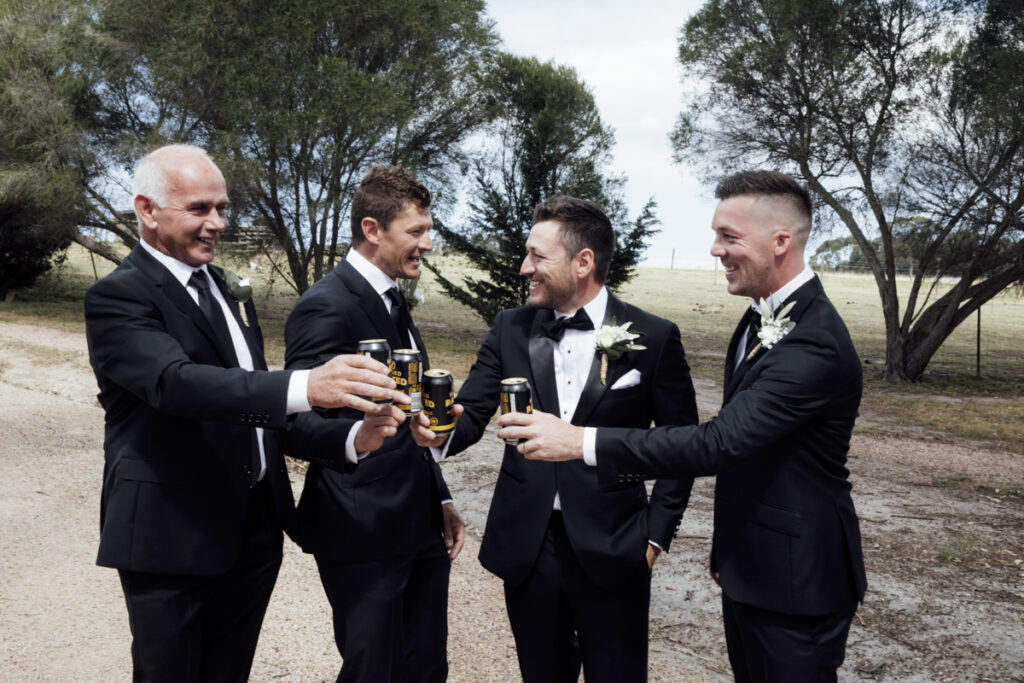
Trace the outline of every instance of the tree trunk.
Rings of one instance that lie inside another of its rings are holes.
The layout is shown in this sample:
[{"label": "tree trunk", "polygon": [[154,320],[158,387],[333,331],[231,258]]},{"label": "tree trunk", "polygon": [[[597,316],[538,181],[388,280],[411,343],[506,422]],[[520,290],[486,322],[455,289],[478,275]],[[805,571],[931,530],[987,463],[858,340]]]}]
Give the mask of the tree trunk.
[{"label": "tree trunk", "polygon": [[122,256],[112,248],[79,231],[76,231],[72,237],[73,241],[93,253],[109,260],[114,263],[119,265],[123,260]]}]

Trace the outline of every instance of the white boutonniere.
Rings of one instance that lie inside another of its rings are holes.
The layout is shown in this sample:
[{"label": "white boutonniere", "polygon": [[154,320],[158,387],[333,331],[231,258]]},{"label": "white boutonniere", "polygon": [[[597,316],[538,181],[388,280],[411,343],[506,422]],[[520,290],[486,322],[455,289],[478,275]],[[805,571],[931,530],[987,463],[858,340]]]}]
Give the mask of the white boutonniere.
[{"label": "white boutonniere", "polygon": [[617,325],[614,317],[611,325],[604,325],[595,332],[595,351],[602,354],[601,362],[600,379],[602,386],[606,384],[607,369],[609,360],[617,360],[624,352],[647,349],[646,347],[632,342],[646,333],[638,330],[632,332],[628,329],[632,323],[628,322],[621,325]]},{"label": "white boutonniere", "polygon": [[251,299],[252,293],[252,288],[248,278],[242,279],[233,272],[224,270],[225,284],[229,292],[236,301],[240,317],[247,328],[249,323],[245,309],[245,303]]},{"label": "white boutonniere", "polygon": [[761,298],[759,305],[763,323],[757,331],[759,342],[746,358],[748,362],[763,348],[770,349],[795,327],[795,323],[786,316],[796,302],[790,302],[776,313],[769,302]]}]

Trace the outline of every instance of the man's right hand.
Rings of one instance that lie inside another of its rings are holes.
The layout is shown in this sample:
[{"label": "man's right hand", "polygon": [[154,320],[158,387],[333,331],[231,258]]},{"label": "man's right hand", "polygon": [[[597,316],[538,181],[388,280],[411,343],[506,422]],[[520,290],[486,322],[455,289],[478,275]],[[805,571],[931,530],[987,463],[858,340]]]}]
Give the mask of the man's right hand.
[{"label": "man's right hand", "polygon": [[336,356],[325,364],[312,369],[307,386],[307,399],[310,405],[323,408],[351,408],[369,415],[391,415],[391,405],[386,403],[375,403],[367,398],[391,398],[396,402],[409,404],[410,398],[395,390],[396,384],[389,374],[387,366],[367,356],[347,354]]},{"label": "man's right hand", "polygon": [[[425,412],[426,411],[422,411],[418,414],[411,417],[410,424],[410,429],[415,442],[421,447],[428,448],[442,448],[449,437],[451,432],[440,434],[429,430],[430,421]],[[463,412],[463,406],[455,403],[453,407],[454,415],[455,423]]]},{"label": "man's right hand", "polygon": [[404,412],[393,404],[389,404],[390,412],[383,415],[365,415],[354,440],[353,445],[357,453],[376,451],[381,447],[385,439],[395,435],[399,427],[405,420],[407,416]]}]

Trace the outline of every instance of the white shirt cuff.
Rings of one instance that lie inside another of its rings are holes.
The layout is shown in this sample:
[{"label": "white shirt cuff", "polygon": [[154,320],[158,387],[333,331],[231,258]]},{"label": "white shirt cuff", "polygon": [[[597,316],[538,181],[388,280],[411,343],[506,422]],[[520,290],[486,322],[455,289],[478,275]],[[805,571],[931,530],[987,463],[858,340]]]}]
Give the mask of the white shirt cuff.
[{"label": "white shirt cuff", "polygon": [[596,433],[597,429],[593,427],[585,427],[583,441],[583,459],[586,465],[597,466],[596,443]]},{"label": "white shirt cuff", "polygon": [[355,464],[369,455],[370,451],[357,452],[354,445],[358,432],[364,422],[360,420],[352,425],[347,437],[345,447],[345,457],[348,462]]},{"label": "white shirt cuff", "polygon": [[434,461],[439,463],[447,457],[449,448],[456,428],[448,433],[448,437],[444,444],[440,447],[430,447],[429,449],[434,460]]},{"label": "white shirt cuff", "polygon": [[664,552],[664,548],[654,541],[649,539],[649,544],[657,548],[659,551]]},{"label": "white shirt cuff", "polygon": [[449,498],[441,501],[442,506],[443,505],[449,505],[454,503],[453,499]]},{"label": "white shirt cuff", "polygon": [[289,379],[286,408],[286,413],[290,414],[309,411],[312,408],[308,402],[308,382],[311,370],[299,370],[293,372]]}]

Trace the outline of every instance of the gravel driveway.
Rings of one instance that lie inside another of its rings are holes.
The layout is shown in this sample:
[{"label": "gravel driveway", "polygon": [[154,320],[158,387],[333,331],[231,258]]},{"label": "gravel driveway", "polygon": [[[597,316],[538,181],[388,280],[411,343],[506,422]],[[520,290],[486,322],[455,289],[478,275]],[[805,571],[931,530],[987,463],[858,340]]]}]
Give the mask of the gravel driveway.
[{"label": "gravel driveway", "polygon": [[[1024,503],[1019,496],[964,485],[934,486],[934,475],[957,472],[985,482],[1024,482],[1022,457],[969,444],[949,444],[891,437],[856,436],[851,455],[855,500],[861,517],[869,574],[869,594],[852,627],[847,658],[839,679],[903,681],[960,680],[1024,681]],[[84,335],[0,322],[0,644],[0,680],[130,680],[128,623],[116,571],[95,566],[102,459],[102,412],[95,400],[96,386],[87,362]],[[731,681],[719,618],[719,594],[703,569],[710,543],[713,480],[699,480],[672,552],[658,560],[652,586],[651,681]],[[443,465],[458,506],[470,527],[467,545],[453,567],[449,603],[449,653],[451,681],[516,681],[518,674],[499,581],[480,567],[475,557],[502,449],[487,437],[477,447]],[[329,611],[312,559],[286,540],[284,564],[266,618],[252,673],[252,681],[330,681],[341,664],[333,643]],[[710,382],[697,387],[703,415],[714,413],[720,390]],[[299,493],[302,474],[296,471],[292,484]]]}]

